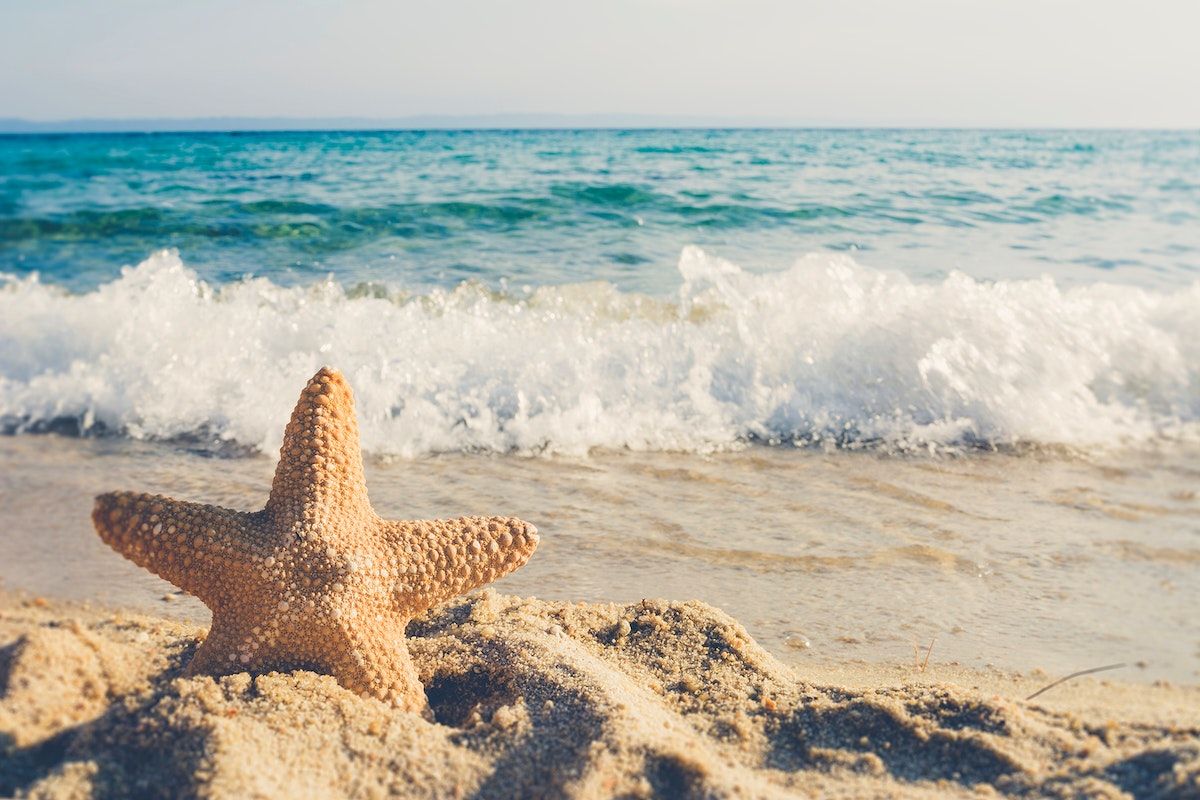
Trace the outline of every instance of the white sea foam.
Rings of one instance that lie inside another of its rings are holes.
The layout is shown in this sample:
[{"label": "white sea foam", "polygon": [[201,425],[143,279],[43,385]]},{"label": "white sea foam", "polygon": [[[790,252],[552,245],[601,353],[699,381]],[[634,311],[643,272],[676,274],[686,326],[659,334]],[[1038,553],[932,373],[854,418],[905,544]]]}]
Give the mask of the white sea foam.
[{"label": "white sea foam", "polygon": [[594,447],[710,451],[751,439],[913,448],[1030,442],[1114,447],[1166,437],[1195,437],[1200,417],[1200,283],[1170,294],[1105,283],[1063,290],[1051,280],[979,282],[958,273],[938,283],[915,283],[900,274],[865,268],[844,255],[808,255],[784,272],[757,276],[691,247],[680,255],[681,289],[673,302],[619,292],[605,283],[577,284],[503,295],[470,285],[419,296],[346,289],[335,283],[285,288],[259,278],[216,288],[198,279],[172,251],[161,251],[95,291],[76,296],[34,279],[9,279],[0,290],[0,414],[9,429],[31,428],[66,417],[138,437],[170,437],[199,432],[273,452],[300,386],[323,363],[344,370],[356,390],[364,445],[373,452],[406,455],[461,450],[583,453]]}]

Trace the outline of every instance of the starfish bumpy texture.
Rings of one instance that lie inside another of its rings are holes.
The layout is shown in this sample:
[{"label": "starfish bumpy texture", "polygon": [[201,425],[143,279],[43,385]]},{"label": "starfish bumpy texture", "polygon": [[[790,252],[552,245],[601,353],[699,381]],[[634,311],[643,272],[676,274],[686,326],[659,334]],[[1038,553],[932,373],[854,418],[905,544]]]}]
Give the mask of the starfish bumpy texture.
[{"label": "starfish bumpy texture", "polygon": [[432,606],[509,573],[526,563],[539,543],[535,526],[512,517],[464,517],[450,520],[390,521],[379,518],[368,501],[352,394],[342,374],[324,367],[307,383],[288,425],[266,509],[250,513],[145,494],[121,492],[97,496],[92,519],[101,539],[121,554],[198,598],[213,611],[212,628],[185,670],[188,675],[280,671],[304,668],[332,675],[346,688],[415,711],[426,710],[426,698],[407,651],[403,631],[411,618]]}]

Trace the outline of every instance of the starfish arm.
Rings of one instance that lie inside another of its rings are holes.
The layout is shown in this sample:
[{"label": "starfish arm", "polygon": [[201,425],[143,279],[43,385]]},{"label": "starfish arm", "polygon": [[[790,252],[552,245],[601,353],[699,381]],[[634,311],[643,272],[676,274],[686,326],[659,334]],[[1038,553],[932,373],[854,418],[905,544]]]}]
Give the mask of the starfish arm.
[{"label": "starfish arm", "polygon": [[464,517],[448,520],[410,521],[383,521],[383,534],[399,571],[394,597],[397,608],[404,613],[414,615],[455,596],[498,579],[526,563],[536,548],[539,540],[536,527],[520,519],[508,517]]},{"label": "starfish arm", "polygon": [[296,622],[279,624],[279,619],[262,618],[255,627],[236,614],[217,612],[210,632],[185,669],[185,675],[226,675],[245,671],[256,673],[310,669],[333,676],[343,687],[360,694],[368,695],[410,711],[423,711],[426,707],[426,697],[404,641],[405,619],[391,613],[374,617],[369,624],[362,624],[362,610],[357,618],[309,618],[306,625],[297,627]]},{"label": "starfish arm", "polygon": [[188,676],[199,675],[221,676],[236,673],[247,669],[247,662],[239,656],[244,652],[249,632],[239,621],[236,615],[223,612],[214,612],[213,622],[208,633],[185,668],[184,674]]},{"label": "starfish arm", "polygon": [[427,699],[404,640],[404,628],[407,621],[396,617],[390,617],[367,626],[344,626],[333,638],[340,646],[328,656],[325,665],[329,673],[344,687],[360,694],[368,695],[408,711],[427,712]]},{"label": "starfish arm", "polygon": [[334,514],[349,511],[369,511],[369,507],[352,392],[343,376],[335,370],[323,368],[316,373],[303,390],[286,428],[267,508],[274,519],[285,527],[288,523],[310,521],[317,513]]},{"label": "starfish arm", "polygon": [[185,669],[185,674],[221,676],[246,671],[254,673],[310,668],[327,672],[332,653],[331,646],[340,641],[335,628],[307,617],[302,621],[281,611],[277,603],[268,607],[256,602],[259,598],[248,598],[247,607],[237,608],[227,605],[214,610],[211,629]]},{"label": "starfish arm", "polygon": [[92,516],[93,523],[101,539],[120,554],[200,599],[213,609],[221,603],[221,598],[253,579],[257,561],[270,553],[270,543],[261,522],[261,514],[249,514],[215,506],[181,501],[162,496],[128,492],[117,492],[97,496]]}]

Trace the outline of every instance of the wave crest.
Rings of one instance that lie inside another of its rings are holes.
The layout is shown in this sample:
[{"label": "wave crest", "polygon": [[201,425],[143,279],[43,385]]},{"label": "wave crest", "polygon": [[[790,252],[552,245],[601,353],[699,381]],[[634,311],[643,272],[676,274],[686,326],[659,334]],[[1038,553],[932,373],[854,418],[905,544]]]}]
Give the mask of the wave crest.
[{"label": "wave crest", "polygon": [[1062,289],[1051,280],[979,282],[957,273],[938,283],[918,284],[898,273],[868,269],[841,255],[809,254],[784,272],[758,275],[689,247],[680,256],[681,289],[674,301],[618,291],[606,282],[543,287],[524,293],[498,293],[476,284],[415,295],[380,287],[343,287],[333,280],[307,287],[281,287],[261,278],[220,286],[205,284],[171,251],[161,251],[90,293],[73,295],[33,278],[8,277],[0,293],[0,416],[9,430],[31,430],[65,418],[136,437],[208,436],[273,452],[299,387],[323,363],[344,370],[356,390],[364,446],[374,452],[407,456],[461,450],[582,453],[597,447],[706,452],[748,441],[912,449],[1028,443],[1107,447],[1196,434],[1200,400],[1200,283],[1170,294],[1108,284]]}]

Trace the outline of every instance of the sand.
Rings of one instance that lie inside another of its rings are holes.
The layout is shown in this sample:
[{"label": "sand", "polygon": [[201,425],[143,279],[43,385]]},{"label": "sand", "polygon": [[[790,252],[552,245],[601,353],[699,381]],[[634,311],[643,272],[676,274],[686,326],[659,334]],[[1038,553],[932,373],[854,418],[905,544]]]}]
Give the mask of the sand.
[{"label": "sand", "polygon": [[437,722],[350,693],[328,677],[307,672],[184,679],[177,676],[205,630],[176,621],[0,593],[0,795],[65,798],[133,796],[274,797],[932,797],[1200,797],[1200,686],[1126,684],[1093,678],[1074,680],[1029,703],[1018,699],[1056,677],[985,673],[939,665],[833,665],[798,674],[758,646],[734,619],[703,603],[569,604],[503,596],[487,591],[429,612],[409,627],[410,647]]}]

